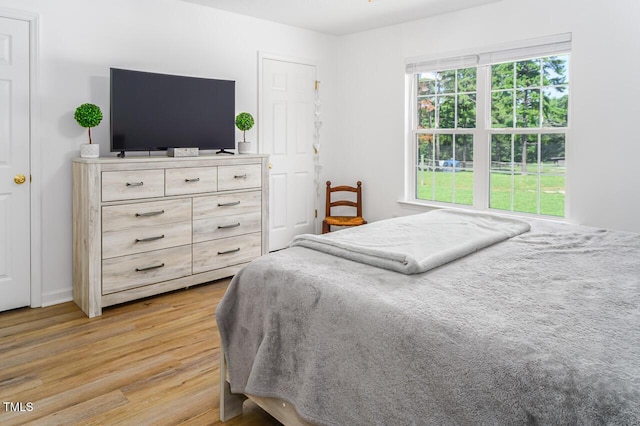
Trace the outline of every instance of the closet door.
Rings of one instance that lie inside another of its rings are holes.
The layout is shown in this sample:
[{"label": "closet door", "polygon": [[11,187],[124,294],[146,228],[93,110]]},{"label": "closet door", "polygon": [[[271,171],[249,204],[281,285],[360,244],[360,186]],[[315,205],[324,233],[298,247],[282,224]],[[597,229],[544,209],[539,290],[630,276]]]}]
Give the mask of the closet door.
[{"label": "closet door", "polygon": [[29,40],[29,22],[15,19],[0,17],[0,311],[26,306],[31,303],[30,286],[30,156],[30,135]]},{"label": "closet door", "polygon": [[315,193],[313,151],[314,119],[314,95],[316,75],[316,66],[274,59],[262,58],[261,110],[259,119],[261,138],[260,142],[261,152],[270,155],[271,168],[270,172],[269,233],[269,251],[285,248],[295,235],[315,232]]}]

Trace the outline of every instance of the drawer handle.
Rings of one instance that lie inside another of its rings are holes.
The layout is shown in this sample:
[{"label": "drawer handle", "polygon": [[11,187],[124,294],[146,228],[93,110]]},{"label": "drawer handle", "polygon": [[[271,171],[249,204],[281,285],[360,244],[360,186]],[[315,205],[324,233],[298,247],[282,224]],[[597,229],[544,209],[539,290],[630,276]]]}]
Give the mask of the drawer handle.
[{"label": "drawer handle", "polygon": [[135,271],[140,272],[142,272],[160,268],[165,266],[165,263],[163,263],[159,265],[155,265],[141,268],[136,268]]},{"label": "drawer handle", "polygon": [[200,181],[200,178],[194,178],[190,179],[185,179],[185,182],[196,182]]},{"label": "drawer handle", "polygon": [[153,241],[165,238],[165,237],[164,233],[163,235],[151,237],[140,239],[135,239],[135,241],[136,243],[141,242],[146,242]]},{"label": "drawer handle", "polygon": [[234,249],[226,251],[218,252],[218,255],[223,255],[228,254],[235,253],[240,251],[240,248],[235,248],[237,249]]},{"label": "drawer handle", "polygon": [[236,202],[222,203],[218,203],[218,207],[221,207],[232,206],[238,205],[242,202],[240,201],[234,201]]},{"label": "drawer handle", "polygon": [[166,212],[163,210],[159,211],[155,211],[142,213],[136,213],[135,216],[138,217],[145,217],[154,216],[162,214],[163,214]]},{"label": "drawer handle", "polygon": [[144,183],[142,181],[140,182],[126,183],[126,186],[133,186],[131,187],[143,186]]},{"label": "drawer handle", "polygon": [[238,227],[242,224],[238,223],[235,223],[237,224],[227,225],[222,225],[218,226],[218,229],[226,229]]},{"label": "drawer handle", "polygon": [[247,178],[247,174],[242,174],[244,175],[234,175],[234,178],[237,179],[245,179]]}]

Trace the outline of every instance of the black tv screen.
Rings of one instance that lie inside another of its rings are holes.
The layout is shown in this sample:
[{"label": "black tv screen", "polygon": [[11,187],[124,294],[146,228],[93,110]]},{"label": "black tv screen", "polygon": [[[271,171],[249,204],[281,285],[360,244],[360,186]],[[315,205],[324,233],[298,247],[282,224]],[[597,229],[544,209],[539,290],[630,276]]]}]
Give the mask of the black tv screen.
[{"label": "black tv screen", "polygon": [[170,148],[196,147],[202,150],[235,149],[235,81],[162,74],[121,69],[111,68],[110,116],[111,120],[111,151],[143,151],[166,150]]}]

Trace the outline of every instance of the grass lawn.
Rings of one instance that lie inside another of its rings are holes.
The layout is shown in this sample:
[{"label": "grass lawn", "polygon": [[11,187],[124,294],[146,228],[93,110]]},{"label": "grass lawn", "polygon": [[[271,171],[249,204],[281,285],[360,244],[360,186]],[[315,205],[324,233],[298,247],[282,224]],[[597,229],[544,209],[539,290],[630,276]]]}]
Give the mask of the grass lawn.
[{"label": "grass lawn", "polygon": [[[532,213],[538,213],[538,176],[533,174],[526,174],[502,172],[492,172],[490,179],[490,207],[502,210]],[[473,171],[448,172],[418,171],[418,199],[473,205]],[[564,174],[540,175],[540,214],[564,217],[564,187],[565,181]],[[432,182],[436,183],[432,188]]]}]

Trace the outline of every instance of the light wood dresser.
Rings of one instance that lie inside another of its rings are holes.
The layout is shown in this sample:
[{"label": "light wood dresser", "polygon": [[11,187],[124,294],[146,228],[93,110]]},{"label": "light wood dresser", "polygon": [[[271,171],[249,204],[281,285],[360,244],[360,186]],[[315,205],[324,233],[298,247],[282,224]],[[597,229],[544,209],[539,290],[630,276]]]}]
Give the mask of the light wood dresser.
[{"label": "light wood dresser", "polygon": [[101,315],[104,307],[234,275],[245,264],[268,251],[268,155],[217,156],[212,155],[186,158],[149,157],[73,159],[73,290],[75,303],[90,317]]}]

